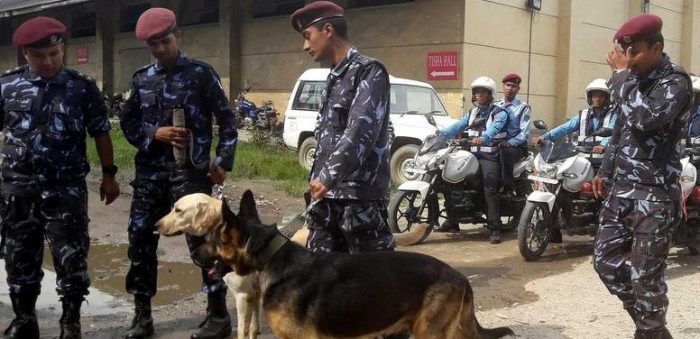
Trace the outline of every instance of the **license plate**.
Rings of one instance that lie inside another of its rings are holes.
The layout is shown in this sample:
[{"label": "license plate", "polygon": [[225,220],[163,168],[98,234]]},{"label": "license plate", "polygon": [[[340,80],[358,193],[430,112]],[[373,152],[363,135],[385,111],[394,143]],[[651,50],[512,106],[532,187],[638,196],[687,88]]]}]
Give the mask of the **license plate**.
[{"label": "license plate", "polygon": [[528,178],[529,180],[547,183],[552,184],[557,184],[559,180],[547,178],[537,176],[529,175]]}]

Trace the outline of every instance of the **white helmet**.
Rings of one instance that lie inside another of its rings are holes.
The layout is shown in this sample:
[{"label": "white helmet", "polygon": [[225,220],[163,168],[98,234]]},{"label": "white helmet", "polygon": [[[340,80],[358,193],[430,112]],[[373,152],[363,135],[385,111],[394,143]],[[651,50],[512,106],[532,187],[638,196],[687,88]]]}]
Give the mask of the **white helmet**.
[{"label": "white helmet", "polygon": [[486,76],[481,76],[477,78],[471,83],[470,88],[472,91],[476,88],[484,88],[490,91],[493,97],[495,95],[496,91],[496,82],[492,79]]},{"label": "white helmet", "polygon": [[692,88],[694,92],[700,92],[700,77],[691,75]]},{"label": "white helmet", "polygon": [[597,78],[590,82],[587,86],[585,90],[586,90],[586,94],[587,96],[591,93],[590,92],[595,90],[602,91],[608,94],[610,94],[609,88],[607,86],[607,82],[606,80],[601,78]]},{"label": "white helmet", "polygon": [[590,82],[587,86],[585,90],[588,104],[592,106],[591,94],[592,96],[592,91],[600,91],[606,93],[607,97],[606,102],[609,101],[610,91],[607,85],[607,81],[601,78],[597,78]]}]

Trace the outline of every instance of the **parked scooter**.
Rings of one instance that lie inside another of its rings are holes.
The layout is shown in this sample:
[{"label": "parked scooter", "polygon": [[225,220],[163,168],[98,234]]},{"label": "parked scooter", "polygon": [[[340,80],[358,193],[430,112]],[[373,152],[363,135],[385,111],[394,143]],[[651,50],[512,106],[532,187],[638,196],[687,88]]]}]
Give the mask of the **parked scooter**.
[{"label": "parked scooter", "polygon": [[[391,199],[388,206],[389,225],[394,233],[406,232],[416,224],[426,223],[430,226],[420,241],[424,240],[438,223],[440,218],[445,219],[449,215],[451,221],[462,223],[486,223],[484,215],[487,211],[477,156],[466,150],[469,145],[469,139],[455,140],[446,140],[435,135],[430,135],[423,142],[414,158],[414,167],[411,171],[419,175],[418,179],[406,181],[398,187],[398,191]],[[516,194],[513,198],[501,200],[501,215],[509,219],[504,225],[504,230],[512,230],[516,226],[523,208],[525,198],[531,190],[525,171],[526,166],[533,158],[531,153],[527,158],[521,161],[515,166],[514,173]],[[481,128],[487,120],[480,118],[475,120],[469,128]],[[426,117],[431,125],[436,126],[434,118],[428,113]],[[440,207],[439,196],[446,197],[444,207]]]},{"label": "parked scooter", "polygon": [[[525,260],[535,260],[542,255],[554,235],[561,237],[561,231],[565,231],[569,235],[587,235],[594,236],[597,230],[597,212],[600,208],[602,200],[594,197],[591,182],[595,174],[592,163],[594,156],[590,147],[576,146],[569,138],[557,141],[546,141],[540,153],[536,156],[528,179],[532,180],[534,190],[528,197],[518,227],[518,243],[520,252]],[[612,129],[602,128],[593,133],[590,137],[606,137],[612,135]],[[532,123],[537,129],[546,130],[547,126],[541,119]]]}]

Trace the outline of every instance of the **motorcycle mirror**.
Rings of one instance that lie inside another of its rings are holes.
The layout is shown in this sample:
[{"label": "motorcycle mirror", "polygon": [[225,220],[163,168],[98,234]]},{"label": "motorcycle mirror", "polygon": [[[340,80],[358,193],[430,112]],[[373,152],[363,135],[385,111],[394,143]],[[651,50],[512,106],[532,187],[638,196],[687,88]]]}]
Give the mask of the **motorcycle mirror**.
[{"label": "motorcycle mirror", "polygon": [[547,130],[548,128],[547,124],[542,120],[535,120],[533,123],[533,124],[537,129],[542,130]]},{"label": "motorcycle mirror", "polygon": [[431,113],[427,113],[425,116],[429,124],[433,125],[431,126],[436,126],[436,122],[432,114]]},{"label": "motorcycle mirror", "polygon": [[474,122],[468,127],[471,129],[475,129],[480,128],[485,126],[486,120],[485,118],[478,118],[474,120]]},{"label": "motorcycle mirror", "polygon": [[612,136],[612,130],[611,128],[603,127],[593,132],[591,136],[598,137],[608,137]]}]

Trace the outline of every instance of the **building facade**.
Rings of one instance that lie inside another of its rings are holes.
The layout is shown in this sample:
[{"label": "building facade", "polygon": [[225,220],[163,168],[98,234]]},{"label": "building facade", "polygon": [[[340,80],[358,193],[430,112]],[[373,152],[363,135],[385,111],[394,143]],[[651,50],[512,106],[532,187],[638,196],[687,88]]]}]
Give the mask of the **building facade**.
[{"label": "building facade", "polygon": [[[483,74],[499,81],[504,74],[515,72],[524,77],[520,96],[532,104],[534,117],[550,124],[560,123],[586,105],[583,89],[592,79],[611,75],[604,57],[612,47],[612,37],[619,26],[631,16],[645,12],[657,14],[664,19],[665,50],[673,60],[691,72],[700,73],[700,0],[542,0],[540,9],[531,9],[528,0],[334,0],[346,9],[350,39],[364,53],[383,61],[392,75],[428,82],[435,87],[453,117],[460,117],[464,107],[471,107],[469,87],[472,80]],[[70,28],[70,37],[67,41],[66,64],[95,78],[106,92],[114,93],[128,91],[133,71],[153,61],[144,43],[135,39],[133,31],[138,16],[146,9],[157,6],[171,8],[176,12],[183,35],[183,49],[189,56],[212,64],[222,77],[224,87],[233,98],[246,83],[253,88],[247,98],[259,103],[270,98],[283,113],[296,78],[307,68],[327,66],[315,63],[302,49],[303,39],[289,24],[290,14],[309,0],[119,0],[0,0],[0,69],[10,69],[22,62],[22,56],[11,45],[12,32],[23,21],[38,14],[58,18]]]}]

